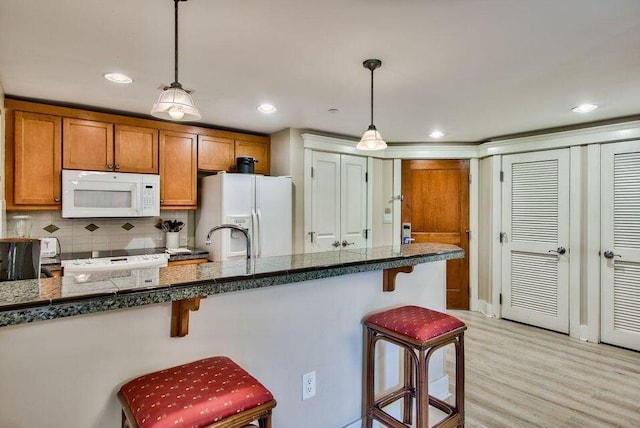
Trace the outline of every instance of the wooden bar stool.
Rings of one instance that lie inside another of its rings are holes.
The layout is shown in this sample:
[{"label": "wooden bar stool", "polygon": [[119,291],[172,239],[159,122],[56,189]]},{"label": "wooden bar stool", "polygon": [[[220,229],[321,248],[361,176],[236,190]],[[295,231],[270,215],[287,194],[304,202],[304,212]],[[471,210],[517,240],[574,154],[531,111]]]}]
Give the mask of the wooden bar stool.
[{"label": "wooden bar stool", "polygon": [[[368,316],[363,322],[366,328],[365,363],[366,378],[365,393],[366,408],[365,427],[371,428],[374,419],[388,427],[397,428],[404,428],[412,424],[412,402],[416,400],[416,428],[425,428],[429,427],[429,404],[448,415],[433,427],[464,427],[464,332],[467,328],[465,324],[456,318],[443,313],[416,306],[403,306]],[[375,358],[375,345],[380,340],[389,342],[404,349],[404,377],[402,386],[376,399],[374,394]],[[428,375],[429,360],[435,351],[449,344],[455,345],[456,367],[455,394],[455,405],[451,405],[430,395],[428,389],[429,382]],[[383,408],[403,398],[402,422],[385,412]]]},{"label": "wooden bar stool", "polygon": [[178,428],[196,427],[229,428],[255,427],[250,423],[257,420],[260,428],[271,428],[271,414],[276,402],[270,391],[228,357],[217,356],[170,368],[141,376],[126,383],[117,394],[122,404],[122,427],[139,428]]}]

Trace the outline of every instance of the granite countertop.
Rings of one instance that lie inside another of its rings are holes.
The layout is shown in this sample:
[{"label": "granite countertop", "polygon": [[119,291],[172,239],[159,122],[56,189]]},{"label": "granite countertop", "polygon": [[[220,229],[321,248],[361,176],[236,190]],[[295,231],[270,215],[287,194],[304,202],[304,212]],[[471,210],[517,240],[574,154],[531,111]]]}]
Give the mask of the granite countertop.
[{"label": "granite countertop", "polygon": [[408,266],[435,261],[464,257],[464,251],[455,245],[425,243],[405,245],[398,247],[377,247],[368,249],[335,251],[260,258],[247,260],[241,259],[220,262],[86,274],[34,280],[0,282],[0,326],[17,324],[121,308],[132,307],[205,296],[362,272]]}]

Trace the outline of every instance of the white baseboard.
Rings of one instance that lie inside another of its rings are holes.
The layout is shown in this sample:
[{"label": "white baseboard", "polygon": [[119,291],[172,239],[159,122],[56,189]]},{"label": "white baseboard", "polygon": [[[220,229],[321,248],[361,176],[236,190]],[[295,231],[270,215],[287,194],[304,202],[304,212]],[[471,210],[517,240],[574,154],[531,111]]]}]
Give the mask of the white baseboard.
[{"label": "white baseboard", "polygon": [[589,334],[588,327],[587,325],[580,325],[580,340],[584,341],[588,341]]},{"label": "white baseboard", "polygon": [[483,300],[479,300],[478,303],[478,312],[479,312],[486,316],[491,318],[495,317],[495,316],[493,312],[492,305]]},{"label": "white baseboard", "polygon": [[[444,400],[451,396],[449,389],[449,377],[446,375],[434,381],[429,383],[429,393],[439,399]],[[397,401],[386,407],[385,406],[385,411],[397,418],[401,418],[401,401]],[[343,428],[362,428],[362,418],[347,425],[343,426]],[[375,422],[373,427],[376,427]]]}]

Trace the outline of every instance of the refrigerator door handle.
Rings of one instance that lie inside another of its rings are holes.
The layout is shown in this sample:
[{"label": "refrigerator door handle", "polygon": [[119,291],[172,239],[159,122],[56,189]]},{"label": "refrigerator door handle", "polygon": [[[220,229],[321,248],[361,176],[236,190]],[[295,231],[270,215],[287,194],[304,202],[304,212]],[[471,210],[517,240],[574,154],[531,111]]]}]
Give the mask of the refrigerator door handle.
[{"label": "refrigerator door handle", "polygon": [[257,212],[258,228],[258,236],[257,253],[256,257],[261,257],[262,255],[262,216],[260,211],[258,208]]},{"label": "refrigerator door handle", "polygon": [[258,251],[258,241],[257,237],[259,233],[259,225],[256,210],[252,210],[251,217],[252,228],[253,240],[253,245],[255,248],[255,252],[253,248],[252,249],[252,253],[254,257],[258,257],[259,256]]}]

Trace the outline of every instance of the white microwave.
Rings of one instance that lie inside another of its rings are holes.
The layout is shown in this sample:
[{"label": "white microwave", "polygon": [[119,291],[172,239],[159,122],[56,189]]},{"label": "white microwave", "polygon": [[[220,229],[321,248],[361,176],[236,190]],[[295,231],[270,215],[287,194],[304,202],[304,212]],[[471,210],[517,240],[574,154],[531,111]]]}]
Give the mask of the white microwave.
[{"label": "white microwave", "polygon": [[151,217],[160,215],[159,175],[127,173],[69,170],[62,170],[62,217],[67,218],[100,217]]}]

